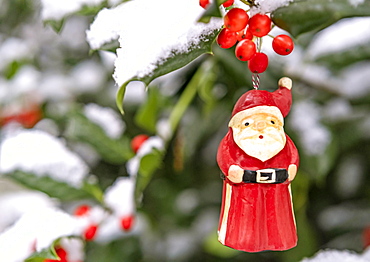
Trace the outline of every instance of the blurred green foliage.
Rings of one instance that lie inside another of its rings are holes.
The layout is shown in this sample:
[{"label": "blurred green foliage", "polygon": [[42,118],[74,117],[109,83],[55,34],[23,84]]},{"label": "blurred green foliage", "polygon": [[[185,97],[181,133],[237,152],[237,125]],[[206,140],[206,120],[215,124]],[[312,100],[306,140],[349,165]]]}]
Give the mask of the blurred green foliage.
[{"label": "blurred green foliage", "polygon": [[[95,149],[99,156],[99,161],[89,168],[96,177],[99,189],[74,195],[67,188],[57,185],[60,189],[68,192],[55,191],[48,181],[18,178],[28,174],[20,174],[12,178],[31,188],[48,193],[53,197],[69,201],[75,198],[87,197],[100,198],[102,190],[111,185],[116,178],[128,174],[124,163],[134,155],[128,144],[132,137],[140,133],[155,134],[156,125],[160,118],[170,118],[174,132],[166,147],[165,154],[154,153],[143,159],[139,177],[138,195],[141,200],[138,210],[144,225],[140,232],[106,243],[88,243],[86,248],[87,262],[110,261],[248,261],[284,262],[298,261],[324,248],[351,249],[361,253],[363,249],[362,232],[370,223],[370,161],[370,88],[360,97],[347,96],[342,92],[328,88],[323,83],[296,73],[289,74],[288,63],[271,60],[269,68],[261,77],[261,89],[275,90],[279,78],[286,75],[293,79],[294,104],[306,102],[312,103],[319,113],[319,122],[329,133],[327,146],[319,153],[313,154],[305,149],[301,129],[312,129],[311,123],[302,116],[300,129],[295,127],[288,116],[286,120],[286,131],[294,140],[300,152],[301,162],[298,174],[292,185],[293,196],[299,239],[298,247],[282,252],[266,252],[250,254],[233,250],[219,244],[216,235],[221,199],[222,182],[215,159],[218,143],[226,132],[228,120],[234,103],[242,93],[252,88],[246,64],[238,61],[231,50],[223,50],[213,44],[213,55],[205,54],[172,76],[178,80],[172,82],[170,95],[162,90],[168,88],[164,82],[154,81],[149,87],[147,100],[140,104],[124,104],[125,113],[122,117],[128,127],[123,137],[117,140],[109,139],[99,127],[89,121],[80,111],[81,105],[92,102],[116,109],[114,97],[108,94],[107,87],[112,85],[111,71],[107,70],[106,81],[101,89],[93,93],[79,94],[68,101],[71,105],[67,114],[56,114],[52,109],[59,106],[52,99],[43,103],[44,116],[57,122],[61,137],[65,138],[69,146],[83,142]],[[370,15],[368,2],[364,1],[364,8],[348,9],[348,1],[297,1],[286,7],[277,10],[273,15],[274,21],[297,37],[295,41],[303,59],[318,31],[344,17]],[[87,45],[73,49],[63,42],[54,46],[62,50],[62,55],[57,56],[47,48],[46,40],[32,60],[13,61],[1,72],[3,81],[11,81],[23,66],[33,65],[41,71],[48,69],[45,60],[59,59],[54,65],[54,69],[69,73],[73,65],[89,60],[103,63],[98,53],[89,54]],[[25,38],[24,28],[30,21],[35,25],[39,25],[39,3],[28,1],[2,0],[0,14],[0,46],[9,37]],[[331,73],[336,81],[341,81],[340,74],[349,67],[360,62],[368,63],[370,42],[366,42],[345,52],[325,54],[309,62],[314,65],[324,65],[323,69]],[[328,107],[338,101],[348,106],[346,114],[336,117],[336,107]],[[84,19],[86,26],[91,21],[91,17],[84,17],[82,13],[69,17]],[[336,13],[327,17],[328,8]],[[366,78],[370,84],[370,75]]]}]

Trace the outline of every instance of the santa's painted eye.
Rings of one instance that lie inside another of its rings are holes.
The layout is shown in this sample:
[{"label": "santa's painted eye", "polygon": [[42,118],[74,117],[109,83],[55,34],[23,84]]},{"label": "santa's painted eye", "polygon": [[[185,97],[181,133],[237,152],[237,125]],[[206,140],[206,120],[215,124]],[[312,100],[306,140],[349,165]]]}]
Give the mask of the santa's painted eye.
[{"label": "santa's painted eye", "polygon": [[276,124],[275,123],[272,119],[271,122],[272,124]]},{"label": "santa's painted eye", "polygon": [[249,122],[247,122],[243,125],[248,126],[249,126]]}]

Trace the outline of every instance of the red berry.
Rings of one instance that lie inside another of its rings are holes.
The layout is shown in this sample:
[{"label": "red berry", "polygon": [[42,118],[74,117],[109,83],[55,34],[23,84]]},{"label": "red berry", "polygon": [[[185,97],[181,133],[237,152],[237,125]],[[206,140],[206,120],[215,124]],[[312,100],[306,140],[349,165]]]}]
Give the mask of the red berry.
[{"label": "red berry", "polygon": [[255,43],[252,40],[246,39],[241,41],[236,45],[235,52],[235,54],[238,59],[242,61],[246,61],[250,60],[255,54],[256,52],[256,47]]},{"label": "red berry", "polygon": [[294,44],[292,38],[287,35],[278,35],[273,39],[272,44],[273,49],[277,54],[282,55],[286,55],[290,54],[293,50],[294,48]]},{"label": "red berry", "polygon": [[229,12],[228,11],[224,17],[224,24],[226,28],[234,32],[238,32],[247,26],[249,18],[249,17],[245,10],[244,10],[240,8],[233,8]]},{"label": "red berry", "polygon": [[42,112],[40,108],[35,106],[34,106],[29,109],[21,112],[20,113],[5,115],[5,113],[2,117],[0,114],[0,126],[6,125],[7,124],[11,122],[16,122],[20,123],[23,127],[28,128],[32,128],[42,117]]},{"label": "red berry", "polygon": [[243,41],[241,40],[247,39],[252,40],[253,38],[253,36],[251,32],[247,29],[248,30],[244,29],[240,31],[237,34],[237,40],[239,41]]},{"label": "red berry", "polygon": [[87,214],[90,210],[90,206],[86,205],[81,205],[77,207],[74,213],[75,216],[83,216]]},{"label": "red berry", "polygon": [[199,4],[202,8],[206,9],[210,2],[210,0],[199,0]]},{"label": "red berry", "polygon": [[61,247],[56,247],[55,249],[56,253],[60,259],[61,260],[48,259],[46,259],[42,262],[57,262],[55,261],[62,262],[67,262],[67,252]]},{"label": "red berry", "polygon": [[255,14],[249,21],[249,28],[252,34],[258,37],[262,37],[267,35],[271,30],[271,21],[270,17],[264,14]]},{"label": "red berry", "polygon": [[132,216],[124,216],[126,217],[122,217],[120,223],[121,221],[121,228],[126,231],[128,231],[132,228],[134,221],[134,217]]},{"label": "red berry", "polygon": [[363,232],[363,244],[364,248],[366,248],[370,246],[370,226],[369,226],[365,228]]},{"label": "red berry", "polygon": [[131,142],[131,147],[135,153],[138,151],[141,146],[149,137],[148,135],[142,134],[140,135],[138,135],[133,138]]},{"label": "red berry", "polygon": [[84,238],[88,241],[93,240],[96,234],[98,227],[97,225],[93,224],[91,225],[85,230],[84,234]]},{"label": "red berry", "polygon": [[230,7],[232,4],[233,6],[234,0],[226,0],[223,4],[224,7]]},{"label": "red berry", "polygon": [[237,33],[231,31],[225,28],[223,28],[219,34],[216,41],[221,48],[225,48],[226,49],[231,47],[235,45],[237,41]]},{"label": "red berry", "polygon": [[258,52],[249,60],[248,65],[249,68],[252,73],[260,73],[264,72],[267,68],[268,64],[268,57],[267,55],[263,53]]}]

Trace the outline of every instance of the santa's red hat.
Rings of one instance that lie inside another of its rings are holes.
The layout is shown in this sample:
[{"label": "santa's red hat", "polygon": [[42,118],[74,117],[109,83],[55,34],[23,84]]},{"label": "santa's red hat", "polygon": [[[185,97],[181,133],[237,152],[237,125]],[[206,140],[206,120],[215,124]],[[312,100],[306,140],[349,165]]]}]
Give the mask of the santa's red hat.
[{"label": "santa's red hat", "polygon": [[244,111],[243,115],[248,114],[252,115],[255,111],[268,113],[274,115],[283,121],[283,118],[287,116],[290,110],[292,102],[291,87],[292,89],[292,82],[290,78],[285,77],[280,79],[278,83],[279,87],[275,92],[269,92],[265,90],[251,90],[243,94],[236,103],[232,112],[232,118],[238,113]]}]

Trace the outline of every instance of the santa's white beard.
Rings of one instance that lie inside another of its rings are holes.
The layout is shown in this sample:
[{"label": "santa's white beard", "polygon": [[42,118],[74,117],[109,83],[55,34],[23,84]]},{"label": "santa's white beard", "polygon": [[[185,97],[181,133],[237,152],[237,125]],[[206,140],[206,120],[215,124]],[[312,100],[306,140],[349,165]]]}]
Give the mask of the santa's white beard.
[{"label": "santa's white beard", "polygon": [[264,162],[277,154],[285,147],[286,139],[284,131],[273,128],[263,132],[244,130],[240,132],[234,132],[238,130],[234,130],[233,134],[234,140],[239,147],[248,155],[256,158]]}]

